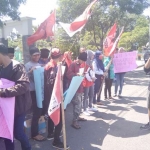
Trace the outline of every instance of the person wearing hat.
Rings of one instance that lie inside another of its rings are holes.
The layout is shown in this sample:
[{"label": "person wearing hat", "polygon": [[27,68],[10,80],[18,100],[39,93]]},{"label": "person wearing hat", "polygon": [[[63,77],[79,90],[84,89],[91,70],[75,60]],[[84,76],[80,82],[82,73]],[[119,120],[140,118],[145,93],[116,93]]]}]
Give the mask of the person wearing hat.
[{"label": "person wearing hat", "polygon": [[44,48],[40,50],[41,52],[39,63],[42,65],[46,65],[48,63],[49,59],[49,55],[50,51],[48,49]]},{"label": "person wearing hat", "polygon": [[[79,119],[80,112],[81,114],[82,104],[83,88],[82,84],[81,84],[74,97],[72,101],[73,107],[73,119],[72,124],[71,126],[76,129],[80,129],[81,128],[78,122],[79,120],[82,121],[80,120],[84,121],[86,119],[80,118]],[[79,76],[84,74],[80,74],[79,71],[81,64],[86,62],[87,60],[87,53],[85,52],[81,52],[79,55],[77,60],[71,64],[68,70],[67,75],[68,78],[70,82],[71,82],[71,81],[74,76]]]},{"label": "person wearing hat", "polygon": [[14,59],[14,48],[9,47],[8,50],[8,55],[10,59]]},{"label": "person wearing hat", "polygon": [[[45,66],[44,77],[44,96],[43,109],[43,113],[46,114],[47,114],[49,105],[50,103],[52,93],[56,77],[57,71],[57,63],[61,61],[61,58],[62,54],[58,48],[53,48],[51,52],[51,59],[49,63]],[[49,116],[48,119],[48,134],[47,139],[50,140],[54,139],[52,144],[54,148],[62,149],[64,148],[64,144],[61,142],[60,137],[61,132],[62,128],[62,119],[61,110],[60,113],[60,121],[58,125],[56,127],[54,124],[51,118]],[[67,145],[67,149],[69,148]]]},{"label": "person wearing hat", "polygon": [[[0,70],[0,78],[3,78],[14,82],[16,84],[10,88],[4,88],[6,89],[1,88],[0,91],[0,97],[2,98],[6,98],[15,97],[15,104],[14,127],[14,136],[21,144],[22,150],[31,150],[31,146],[27,137],[24,132],[24,126],[25,116],[28,110],[30,109],[31,105],[31,99],[29,89],[29,79],[26,73],[24,66],[15,60],[11,60],[8,55],[8,48],[6,48],[1,42],[0,45],[0,65],[2,66]],[[4,138],[6,139],[3,139],[5,144],[6,150],[15,150],[14,144],[14,140],[13,143],[11,140]],[[7,108],[4,109],[8,109],[8,106]],[[8,113],[10,112],[9,110]]]},{"label": "person wearing hat", "polygon": [[25,64],[26,71],[27,71],[30,82],[30,92],[32,100],[32,104],[33,116],[31,126],[31,136],[34,140],[38,141],[42,141],[46,139],[41,135],[38,132],[38,122],[40,117],[42,113],[42,109],[37,107],[36,95],[35,88],[34,80],[33,71],[37,67],[42,66],[37,62],[39,62],[40,54],[40,52],[38,48],[34,48],[29,50],[30,56],[30,60],[29,62]]}]

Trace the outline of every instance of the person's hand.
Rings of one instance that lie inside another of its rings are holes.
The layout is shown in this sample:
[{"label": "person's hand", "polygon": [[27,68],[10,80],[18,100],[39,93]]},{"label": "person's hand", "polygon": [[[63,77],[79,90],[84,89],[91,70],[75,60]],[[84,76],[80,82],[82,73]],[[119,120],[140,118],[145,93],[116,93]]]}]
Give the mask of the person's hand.
[{"label": "person's hand", "polygon": [[34,69],[35,71],[36,67],[32,67],[28,73],[32,73],[33,71]]},{"label": "person's hand", "polygon": [[83,76],[83,74],[79,73],[77,73],[77,76]]}]

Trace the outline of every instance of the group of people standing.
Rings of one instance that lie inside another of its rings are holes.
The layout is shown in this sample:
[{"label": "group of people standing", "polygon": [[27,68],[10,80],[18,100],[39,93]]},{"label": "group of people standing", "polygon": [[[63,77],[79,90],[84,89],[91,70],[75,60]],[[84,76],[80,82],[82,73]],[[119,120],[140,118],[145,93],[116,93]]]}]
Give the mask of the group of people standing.
[{"label": "group of people standing", "polygon": [[[84,78],[82,83],[78,89],[71,102],[73,106],[73,117],[72,121],[71,126],[76,129],[80,129],[79,121],[85,121],[85,119],[80,116],[83,108],[83,115],[90,115],[90,111],[97,111],[96,105],[103,105],[101,98],[102,86],[105,82],[104,95],[105,99],[112,99],[111,87],[114,79],[116,78],[115,85],[115,91],[114,96],[120,96],[121,98],[123,84],[123,80],[125,73],[120,73],[114,74],[113,64],[112,61],[113,57],[104,57],[102,51],[99,50],[95,51],[87,50],[84,48],[80,48],[80,52],[78,56],[74,61],[72,58],[72,52],[68,51],[63,54],[58,48],[53,48],[51,52],[47,49],[42,49],[40,50],[37,48],[30,49],[30,61],[24,66],[9,58],[8,55],[8,49],[2,44],[0,44],[0,62],[3,67],[2,68],[0,74],[0,78],[5,78],[15,82],[14,92],[10,89],[0,90],[0,97],[5,97],[16,96],[16,107],[15,108],[16,112],[19,108],[19,114],[15,112],[15,128],[18,127],[18,131],[14,130],[14,134],[15,138],[19,140],[21,144],[23,150],[31,150],[31,147],[27,138],[23,130],[23,124],[27,110],[29,110],[32,102],[32,109],[33,115],[31,127],[31,136],[34,140],[39,141],[49,140],[54,139],[52,145],[56,148],[63,149],[64,146],[60,139],[61,135],[62,125],[62,116],[60,110],[60,122],[56,127],[50,117],[48,117],[48,134],[46,138],[38,133],[38,121],[41,116],[47,114],[50,101],[54,85],[57,72],[57,65],[59,61],[66,67],[65,72],[63,76],[63,93],[68,89],[72,79],[75,76],[83,76]],[[35,87],[33,72],[34,68],[35,69],[39,67],[44,67],[44,95],[43,108],[39,108],[37,107]],[[4,139],[6,147],[6,150],[14,150],[13,144],[10,140]],[[123,52],[123,47],[116,51],[117,52]],[[118,86],[121,86],[118,94]],[[6,59],[7,63],[3,61]],[[18,96],[20,100],[17,100]],[[19,88],[22,87],[22,90]],[[11,72],[11,74],[8,73]],[[69,146],[66,147],[69,148]]]}]

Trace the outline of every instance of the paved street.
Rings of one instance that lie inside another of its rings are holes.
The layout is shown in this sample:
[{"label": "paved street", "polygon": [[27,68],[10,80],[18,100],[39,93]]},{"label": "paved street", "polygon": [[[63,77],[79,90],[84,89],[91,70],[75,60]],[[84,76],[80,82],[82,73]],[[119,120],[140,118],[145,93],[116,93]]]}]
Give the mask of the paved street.
[{"label": "paved street", "polygon": [[[67,142],[70,146],[72,150],[150,150],[150,131],[140,131],[140,127],[143,123],[147,123],[148,119],[147,115],[146,100],[147,86],[150,79],[143,71],[143,68],[139,68],[133,72],[127,73],[125,79],[125,85],[123,91],[123,98],[121,99],[116,98],[113,102],[105,101],[105,106],[98,107],[98,112],[90,114],[92,115],[88,117],[85,117],[89,120],[86,122],[81,122],[81,129],[77,130],[73,129],[70,125],[72,120],[72,105],[69,106],[66,111],[66,122],[67,138]],[[39,142],[31,141],[34,150],[53,150],[51,145],[51,141]],[[0,143],[0,150],[5,150],[2,141]],[[16,150],[20,150],[18,147]]]}]

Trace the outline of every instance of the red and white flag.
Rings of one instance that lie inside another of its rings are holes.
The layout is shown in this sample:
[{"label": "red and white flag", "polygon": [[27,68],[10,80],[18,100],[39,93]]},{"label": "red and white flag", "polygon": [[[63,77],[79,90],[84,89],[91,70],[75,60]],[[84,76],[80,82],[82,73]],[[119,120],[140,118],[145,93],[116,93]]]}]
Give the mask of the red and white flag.
[{"label": "red and white flag", "polygon": [[83,13],[84,14],[82,14],[78,17],[70,24],[59,22],[59,23],[71,38],[75,33],[78,33],[76,32],[81,31],[87,22],[91,14],[91,7],[95,4],[97,0],[94,0],[94,1],[90,3]]},{"label": "red and white flag", "polygon": [[104,54],[105,56],[109,56],[109,54],[112,48],[115,41],[114,40],[114,39],[116,35],[117,28],[117,24],[115,23],[111,28],[107,35],[107,36],[104,41],[103,44],[104,50]]},{"label": "red and white flag", "polygon": [[59,64],[58,69],[55,81],[53,90],[49,106],[48,110],[48,114],[49,116],[53,121],[55,125],[55,126],[59,124],[60,120],[60,106],[62,99],[63,95],[62,97],[62,84],[61,75],[62,77],[61,64],[60,66]]},{"label": "red and white flag", "polygon": [[112,47],[110,53],[109,51],[109,56],[112,55],[116,48],[120,39],[123,32],[124,32],[124,28],[123,26],[119,35],[115,41]]},{"label": "red and white flag", "polygon": [[42,23],[41,24],[35,33],[29,37],[28,36],[27,43],[29,45],[31,45],[38,40],[44,39],[48,39],[46,38],[54,36],[54,28],[56,20],[55,18],[56,14],[55,16],[55,9],[46,20]]}]

